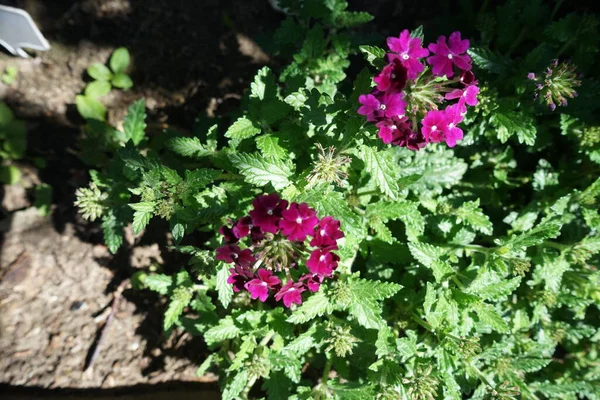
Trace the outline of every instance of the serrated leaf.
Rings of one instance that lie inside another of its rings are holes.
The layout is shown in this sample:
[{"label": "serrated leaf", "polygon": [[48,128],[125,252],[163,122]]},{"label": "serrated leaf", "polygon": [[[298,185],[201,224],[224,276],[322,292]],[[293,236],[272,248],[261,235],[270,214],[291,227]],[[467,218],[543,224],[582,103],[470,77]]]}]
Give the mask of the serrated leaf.
[{"label": "serrated leaf", "polygon": [[215,360],[217,356],[215,353],[209,354],[206,358],[198,368],[195,375],[198,377],[200,377],[204,376]]},{"label": "serrated leaf", "polygon": [[233,139],[241,140],[245,139],[250,138],[261,132],[260,128],[254,125],[252,121],[245,117],[240,117],[231,125],[225,134],[226,137]]},{"label": "serrated leaf", "polygon": [[120,73],[126,70],[130,63],[130,56],[129,52],[126,48],[122,47],[116,49],[112,54],[110,58],[109,63],[110,67],[114,73]]},{"label": "serrated leaf", "polygon": [[301,324],[307,322],[316,317],[324,315],[326,313],[331,311],[332,306],[324,290],[322,290],[314,294],[313,294],[296,309],[293,312],[291,316],[287,318],[287,322],[295,324]]},{"label": "serrated leaf", "polygon": [[340,400],[359,400],[370,399],[375,398],[374,389],[372,386],[363,384],[353,383],[348,383],[342,384],[336,383],[332,383],[327,386],[334,392],[335,399]]},{"label": "serrated leaf", "polygon": [[187,307],[190,303],[192,298],[192,294],[189,288],[183,287],[178,287],[173,291],[169,305],[165,313],[164,321],[163,326],[164,331],[167,331],[179,318],[182,314],[185,307]]},{"label": "serrated leaf", "polygon": [[285,158],[288,154],[287,150],[279,145],[279,138],[272,135],[262,135],[256,139],[256,143],[257,147],[265,157],[271,157],[279,159]]},{"label": "serrated leaf", "polygon": [[173,282],[172,277],[164,274],[155,274],[151,275],[148,275],[143,278],[143,284],[151,290],[156,292],[162,295],[167,295],[170,288]]},{"label": "serrated leaf", "polygon": [[259,186],[264,186],[270,183],[277,190],[281,190],[290,185],[289,177],[293,174],[289,164],[275,158],[266,158],[257,153],[252,154],[248,153],[237,153],[230,155],[230,159],[234,166],[240,170],[240,172],[244,177],[246,182]]},{"label": "serrated leaf", "polygon": [[185,175],[185,182],[188,186],[189,190],[196,191],[202,189],[211,183],[218,179],[222,172],[222,171],[213,169],[203,168],[199,168],[192,171],[186,170]]},{"label": "serrated leaf", "polygon": [[154,202],[140,202],[138,203],[130,203],[129,205],[132,209],[136,211],[152,213],[154,211],[156,203]]},{"label": "serrated leaf", "polygon": [[168,140],[166,143],[166,147],[178,154],[187,157],[198,157],[198,158],[213,154],[215,152],[208,148],[200,142],[199,138],[195,137],[176,137]]},{"label": "serrated leaf", "polygon": [[222,262],[218,269],[216,277],[216,289],[218,293],[218,298],[224,308],[227,308],[231,301],[233,296],[233,290],[231,285],[227,281],[230,274],[228,265]]},{"label": "serrated leaf", "polygon": [[553,221],[547,221],[539,224],[534,228],[517,236],[513,236],[504,244],[513,247],[511,248],[530,247],[543,243],[545,239],[555,238],[560,234],[560,230],[562,226],[559,222]]},{"label": "serrated leaf", "polygon": [[107,246],[110,252],[114,254],[123,243],[123,231],[124,225],[122,221],[117,218],[111,209],[108,214],[103,216],[102,221],[102,226],[104,235],[104,239]]},{"label": "serrated leaf", "polygon": [[360,45],[359,49],[363,54],[368,62],[373,66],[378,66],[377,60],[383,60],[386,54],[385,50],[376,46]]},{"label": "serrated leaf", "polygon": [[408,245],[410,251],[414,258],[422,264],[428,267],[430,267],[433,262],[438,260],[445,252],[445,250],[427,243],[421,242],[409,242]]},{"label": "serrated leaf", "polygon": [[444,281],[447,276],[451,275],[455,272],[451,265],[447,262],[438,260],[434,260],[430,265],[430,267],[436,280],[436,282],[440,283]]},{"label": "serrated leaf", "polygon": [[251,92],[250,96],[258,99],[262,101],[267,101],[276,98],[277,93],[276,89],[277,89],[275,78],[270,68],[265,66],[258,71],[254,78],[254,80],[251,84]]},{"label": "serrated leaf", "polygon": [[356,107],[358,104],[358,99],[360,95],[370,93],[371,89],[372,79],[372,74],[367,68],[363,68],[359,73],[356,78],[354,82],[352,95],[350,98],[349,103],[351,107]]},{"label": "serrated leaf", "polygon": [[272,369],[276,371],[283,371],[285,374],[292,382],[297,383],[300,381],[301,375],[302,364],[301,360],[290,353],[282,351],[277,352],[269,352],[269,359]]},{"label": "serrated leaf", "polygon": [[126,138],[133,141],[133,144],[137,146],[144,138],[146,125],[145,120],[146,116],[145,109],[145,99],[140,99],[131,105],[129,108],[123,124],[123,130]]},{"label": "serrated leaf", "polygon": [[501,280],[501,279],[490,281],[490,283],[486,285],[473,289],[471,285],[469,289],[473,292],[477,294],[484,300],[488,300],[497,301],[507,297],[519,286],[522,278],[518,276],[508,280]]},{"label": "serrated leaf", "polygon": [[238,337],[241,333],[240,329],[235,325],[234,321],[231,316],[227,316],[219,321],[217,325],[209,329],[205,333],[204,338],[206,342],[209,346],[228,339],[232,339]]},{"label": "serrated leaf", "polygon": [[229,380],[227,385],[226,385],[222,395],[222,400],[232,400],[239,399],[239,396],[246,387],[249,379],[247,370],[243,370],[238,372],[233,379]]},{"label": "serrated leaf", "polygon": [[488,216],[484,214],[480,207],[480,200],[478,199],[474,201],[468,201],[462,204],[455,212],[455,214],[459,219],[464,221],[474,229],[490,236],[493,232],[493,226]]},{"label": "serrated leaf", "polygon": [[418,209],[418,203],[404,200],[400,200],[395,202],[390,202],[382,201],[368,205],[366,211],[366,216],[370,224],[377,223],[377,221],[386,222],[399,219],[406,225],[406,233],[410,241],[423,233],[425,225],[425,221],[422,215]]},{"label": "serrated leaf", "polygon": [[142,232],[149,222],[153,215],[152,212],[135,211],[132,225],[133,229],[134,235],[138,235]]},{"label": "serrated leaf", "polygon": [[358,323],[367,328],[374,329],[380,328],[384,322],[381,316],[381,306],[378,302],[394,295],[403,287],[393,282],[383,282],[352,277],[347,280],[347,288],[350,296],[350,300],[347,306],[350,315],[354,317]]},{"label": "serrated leaf", "polygon": [[513,135],[517,135],[519,143],[524,143],[530,146],[535,145],[536,133],[537,131],[532,118],[521,113],[513,111],[503,112],[500,110],[496,110],[492,115],[490,119],[490,123],[497,128],[498,137],[503,144]]},{"label": "serrated leaf", "polygon": [[499,54],[495,53],[488,49],[484,48],[470,48],[468,53],[475,65],[482,69],[495,74],[501,74],[507,71],[511,64],[511,60],[508,58]]},{"label": "serrated leaf", "polygon": [[288,399],[290,396],[290,389],[292,386],[292,382],[283,372],[279,371],[275,371],[269,374],[269,378],[264,381],[262,388],[266,391],[268,399]]},{"label": "serrated leaf", "polygon": [[509,329],[507,324],[504,320],[498,313],[492,305],[484,303],[478,303],[473,307],[479,318],[481,322],[489,326],[493,329],[501,333],[506,333]]},{"label": "serrated leaf", "polygon": [[400,188],[398,184],[398,178],[401,174],[398,165],[394,160],[393,156],[390,151],[384,151],[380,152],[373,148],[368,146],[362,146],[361,153],[360,151],[361,157],[365,164],[365,168],[381,191],[392,199],[396,199]]}]

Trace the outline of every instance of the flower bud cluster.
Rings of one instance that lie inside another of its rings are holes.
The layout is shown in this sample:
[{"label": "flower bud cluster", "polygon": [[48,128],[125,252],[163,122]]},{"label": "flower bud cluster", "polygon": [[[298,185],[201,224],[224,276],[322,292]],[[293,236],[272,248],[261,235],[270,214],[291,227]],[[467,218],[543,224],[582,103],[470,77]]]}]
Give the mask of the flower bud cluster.
[{"label": "flower bud cluster", "polygon": [[576,97],[577,93],[574,88],[580,86],[581,82],[578,78],[573,65],[567,62],[560,63],[556,58],[551,63],[543,74],[528,73],[527,78],[536,82],[535,93],[535,97],[543,100],[550,110],[554,111],[557,106],[565,106],[569,103],[567,99]]},{"label": "flower bud cluster", "polygon": [[[243,217],[231,226],[224,226],[220,229],[225,245],[217,249],[216,259],[233,265],[227,282],[232,285],[235,292],[245,290],[249,292],[252,299],[258,299],[264,303],[272,292],[276,301],[282,301],[286,307],[302,303],[302,293],[306,291],[317,292],[324,279],[332,276],[338,264],[339,258],[333,251],[338,249],[338,242],[344,235],[340,228],[340,222],[327,215],[319,220],[315,211],[305,203],[289,203],[275,194],[258,196],[253,202],[253,207],[248,216]],[[300,272],[300,262],[305,264],[307,272]]]}]

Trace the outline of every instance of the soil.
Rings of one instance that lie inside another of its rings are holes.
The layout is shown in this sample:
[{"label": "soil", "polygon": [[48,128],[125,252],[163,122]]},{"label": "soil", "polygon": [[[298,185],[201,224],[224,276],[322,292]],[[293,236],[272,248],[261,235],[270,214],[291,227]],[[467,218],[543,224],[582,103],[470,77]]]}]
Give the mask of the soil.
[{"label": "soil", "polygon": [[[84,222],[73,207],[75,189],[87,184],[88,168],[77,156],[77,144],[83,121],[74,108],[74,97],[82,92],[89,79],[85,69],[95,62],[106,63],[113,50],[125,45],[133,57],[129,71],[135,86],[127,91],[114,90],[101,99],[108,109],[108,121],[119,127],[128,106],[140,97],[146,98],[150,126],[191,130],[197,116],[224,117],[239,104],[240,96],[260,66],[267,64],[278,66],[265,45],[283,17],[264,0],[76,0],[0,0],[0,4],[23,8],[30,13],[52,46],[51,51],[34,53],[30,59],[19,59],[0,53],[0,73],[9,65],[18,68],[17,81],[10,85],[0,84],[0,101],[5,101],[28,126],[27,158],[19,164],[24,174],[21,183],[2,188],[0,214],[0,390],[6,398],[54,398],[86,396],[156,399],[172,397],[173,389],[178,391],[177,398],[218,398],[214,375],[196,377],[195,370],[207,355],[203,341],[176,330],[166,338],[161,329],[165,300],[149,292],[132,290],[126,280],[133,270],[156,263],[176,266],[185,261],[165,249],[164,227],[157,225],[138,242],[129,234],[127,245],[114,256],[107,251],[98,225]],[[375,13],[380,34],[396,33],[412,15],[426,15],[422,2],[374,1],[352,1],[350,7]],[[41,181],[53,186],[52,213],[42,217],[32,206],[32,188]],[[116,298],[120,298],[92,366],[86,369]],[[373,24],[364,29],[375,32]],[[413,19],[410,27],[421,22]]]}]

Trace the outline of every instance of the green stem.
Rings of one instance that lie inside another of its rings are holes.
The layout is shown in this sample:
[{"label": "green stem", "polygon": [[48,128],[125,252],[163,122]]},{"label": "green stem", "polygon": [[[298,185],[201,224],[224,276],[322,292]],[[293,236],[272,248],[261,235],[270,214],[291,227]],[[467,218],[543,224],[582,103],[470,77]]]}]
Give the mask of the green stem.
[{"label": "green stem", "polygon": [[357,195],[360,197],[364,196],[377,195],[381,195],[380,191],[376,190],[369,190],[371,191],[366,191],[361,193],[357,192]]},{"label": "green stem", "polygon": [[245,178],[241,175],[232,173],[224,172],[222,173],[221,173],[217,179],[220,180],[242,180]]},{"label": "green stem", "polygon": [[542,246],[544,246],[554,248],[560,250],[561,252],[570,248],[571,248],[571,246],[550,241],[547,241],[542,244]]},{"label": "green stem", "polygon": [[414,313],[411,313],[412,317],[415,322],[430,332],[432,332],[433,334],[434,330],[433,327],[427,322]]},{"label": "green stem", "polygon": [[469,250],[481,253],[488,255],[493,252],[494,252],[494,248],[490,248],[479,245],[468,244],[466,245],[460,245],[456,247],[461,248],[462,248],[466,250]]},{"label": "green stem", "polygon": [[275,332],[274,330],[270,330],[267,334],[262,340],[259,344],[259,346],[266,346],[267,344],[275,334]]}]

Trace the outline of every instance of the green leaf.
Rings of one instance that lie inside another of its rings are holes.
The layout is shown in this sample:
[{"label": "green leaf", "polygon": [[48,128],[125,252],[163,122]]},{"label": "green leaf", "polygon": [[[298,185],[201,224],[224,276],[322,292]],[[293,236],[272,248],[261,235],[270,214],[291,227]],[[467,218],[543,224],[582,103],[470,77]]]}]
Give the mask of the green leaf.
[{"label": "green leaf", "polygon": [[295,324],[299,324],[307,322],[318,316],[322,316],[326,313],[331,312],[332,306],[329,301],[329,299],[324,290],[320,290],[320,291],[312,295],[297,308],[286,321]]},{"label": "green leaf", "polygon": [[474,306],[474,309],[481,322],[489,326],[493,329],[501,333],[506,333],[509,329],[508,325],[492,305],[484,303],[479,303]]},{"label": "green leaf", "polygon": [[108,81],[112,78],[112,74],[108,67],[100,63],[93,63],[87,70],[88,74],[94,79],[102,81]]},{"label": "green leaf", "polygon": [[0,127],[3,127],[9,124],[10,122],[14,120],[14,115],[12,111],[4,102],[0,102]]},{"label": "green leaf", "polygon": [[282,159],[288,156],[288,151],[279,145],[279,138],[268,134],[259,136],[256,140],[257,147],[265,157],[272,157],[278,159]]},{"label": "green leaf", "polygon": [[151,275],[146,275],[143,279],[142,283],[149,289],[158,293],[162,295],[167,295],[172,284],[173,284],[173,280],[170,276],[163,274],[153,274]]},{"label": "green leaf", "polygon": [[133,210],[143,212],[147,212],[151,213],[154,211],[156,203],[154,202],[140,202],[138,203],[132,203],[128,205],[133,209]]},{"label": "green leaf", "polygon": [[222,262],[218,269],[216,277],[216,289],[218,293],[218,298],[224,308],[227,308],[231,301],[233,296],[233,290],[231,285],[226,282],[230,274],[228,265]]},{"label": "green leaf", "polygon": [[432,263],[438,260],[445,252],[445,250],[427,243],[419,242],[409,242],[408,245],[410,251],[414,258],[422,264],[428,267],[431,267]]},{"label": "green leaf", "polygon": [[213,363],[216,361],[217,355],[216,353],[209,354],[206,358],[198,368],[196,372],[196,377],[200,377],[204,376]]},{"label": "green leaf", "polygon": [[53,190],[51,186],[47,184],[43,183],[35,186],[35,201],[34,206],[37,208],[40,215],[46,216],[50,213],[50,209],[52,202],[52,198]]},{"label": "green leaf", "polygon": [[282,351],[277,352],[269,352],[269,361],[273,370],[278,371],[283,370],[286,376],[295,383],[299,383],[301,376],[302,364],[301,360],[290,353]]},{"label": "green leaf", "polygon": [[436,280],[436,282],[440,283],[444,281],[447,276],[454,274],[454,270],[451,265],[447,262],[438,260],[436,260],[431,263],[429,267],[430,267]]},{"label": "green leaf", "polygon": [[356,78],[354,82],[353,91],[348,104],[352,107],[356,107],[358,104],[358,99],[360,95],[366,94],[370,93],[371,89],[372,79],[372,74],[367,68],[363,68],[359,73]]},{"label": "green leaf", "polygon": [[378,66],[377,60],[383,60],[386,54],[385,50],[376,46],[370,46],[362,45],[358,48],[363,54],[368,62],[373,66]]},{"label": "green leaf", "polygon": [[463,220],[473,228],[487,235],[491,235],[493,232],[493,226],[488,216],[484,214],[480,207],[480,200],[478,199],[474,201],[468,201],[464,203],[456,210],[455,214],[459,219],[459,223]]},{"label": "green leaf", "polygon": [[266,101],[274,99],[277,97],[277,87],[276,83],[275,78],[270,68],[265,66],[259,70],[255,76],[254,80],[251,84],[251,92],[250,96],[258,99],[262,101]]},{"label": "green leaf", "polygon": [[375,149],[366,145],[361,148],[360,155],[365,164],[366,171],[371,175],[373,180],[383,193],[387,195],[392,199],[396,199],[400,188],[397,181],[401,173],[400,173],[398,164],[395,162],[391,150],[379,152]]},{"label": "green leaf", "polygon": [[238,372],[233,379],[229,380],[227,385],[226,385],[222,395],[222,400],[232,400],[239,399],[239,396],[246,387],[249,379],[247,370],[243,370]]},{"label": "green leaf", "polygon": [[186,170],[185,175],[185,182],[188,186],[188,190],[197,191],[205,187],[216,180],[221,175],[222,171],[213,169],[203,168],[199,168],[192,171]]},{"label": "green leaf", "polygon": [[409,240],[414,240],[423,233],[425,226],[425,221],[418,208],[418,203],[404,200],[400,200],[395,202],[388,202],[382,201],[368,205],[366,211],[366,216],[370,224],[375,223],[380,220],[383,224],[391,220],[395,220],[400,219],[406,225],[406,233]]},{"label": "green leaf", "polygon": [[123,125],[123,128],[126,138],[132,140],[134,145],[138,145],[144,138],[146,125],[145,120],[146,116],[145,109],[145,99],[140,99],[134,103],[128,108],[128,112]]},{"label": "green leaf", "polygon": [[21,178],[22,174],[18,167],[11,165],[5,166],[0,164],[0,182],[11,185],[19,182]]},{"label": "green leaf", "polygon": [[115,74],[111,81],[112,85],[117,88],[124,89],[122,90],[127,90],[133,87],[133,82],[130,77],[126,74],[122,73],[118,73],[116,74]]},{"label": "green leaf", "polygon": [[132,225],[133,229],[134,235],[138,235],[142,232],[149,222],[153,215],[152,212],[135,211]]},{"label": "green leaf", "polygon": [[199,138],[195,137],[176,137],[169,139],[166,143],[166,147],[178,154],[187,157],[196,157],[198,158],[210,155],[214,153],[214,151],[208,148],[200,142]]},{"label": "green leaf", "polygon": [[229,138],[241,140],[245,139],[250,138],[261,132],[260,128],[254,125],[252,121],[245,117],[240,117],[232,124],[225,134],[225,136]]},{"label": "green leaf", "polygon": [[175,242],[178,243],[182,240],[185,233],[185,229],[184,225],[180,223],[175,223],[172,229],[172,235]]},{"label": "green leaf", "polygon": [[354,317],[361,326],[372,329],[378,329],[385,323],[381,316],[381,306],[378,301],[391,297],[399,291],[403,286],[390,282],[383,282],[358,278],[352,275],[347,282],[347,288],[350,298],[348,309],[350,315]]},{"label": "green leaf", "polygon": [[347,383],[343,384],[335,383],[331,383],[327,386],[333,391],[336,400],[357,400],[372,399],[376,397],[373,387],[369,385],[354,383]]},{"label": "green leaf", "polygon": [[281,190],[292,184],[288,178],[292,175],[292,171],[290,165],[282,161],[272,157],[268,158],[256,153],[253,154],[245,153],[230,154],[230,159],[234,166],[239,169],[241,174],[244,175],[246,182],[259,186],[264,186],[270,183],[277,190]]},{"label": "green leaf", "polygon": [[86,86],[84,93],[85,97],[91,98],[95,98],[103,96],[109,93],[111,89],[110,83],[106,81],[93,81]]},{"label": "green leaf", "polygon": [[543,243],[545,239],[555,238],[560,234],[560,230],[562,226],[559,222],[553,221],[547,221],[539,224],[534,228],[517,236],[513,236],[504,244],[513,248],[530,247]]},{"label": "green leaf", "polygon": [[123,231],[124,225],[123,221],[119,220],[116,216],[113,210],[109,210],[108,214],[107,214],[102,217],[102,226],[104,235],[104,239],[107,246],[110,252],[114,254],[123,243]]},{"label": "green leaf", "polygon": [[262,388],[266,391],[268,399],[288,399],[290,396],[290,389],[292,386],[292,382],[283,372],[279,371],[275,371],[269,374],[269,378],[264,381]]},{"label": "green leaf", "polygon": [[110,67],[115,74],[121,73],[126,70],[130,63],[130,56],[129,52],[126,48],[122,47],[115,50],[112,54],[109,63]]},{"label": "green leaf", "polygon": [[228,339],[232,339],[238,337],[241,333],[240,329],[235,325],[234,321],[231,316],[227,316],[219,321],[217,325],[209,329],[205,333],[204,338],[206,342],[209,346]]},{"label": "green leaf", "polygon": [[472,48],[468,50],[468,52],[474,64],[480,68],[495,74],[501,74],[507,71],[511,66],[511,60],[508,58],[485,48]]},{"label": "green leaf", "polygon": [[495,110],[490,119],[490,123],[497,128],[498,137],[503,144],[512,136],[516,134],[518,139],[519,143],[524,143],[530,146],[535,145],[536,133],[537,132],[532,118],[521,113],[513,111],[504,112],[500,110]]},{"label": "green leaf", "polygon": [[192,298],[192,294],[190,289],[185,287],[177,287],[173,292],[171,296],[171,300],[165,314],[163,328],[166,332],[179,318],[182,314],[185,307],[187,307],[190,303]]},{"label": "green leaf", "polygon": [[83,118],[88,119],[94,119],[98,120],[103,121],[105,120],[106,110],[105,106],[99,101],[97,99],[86,96],[81,95],[77,95],[75,101],[76,99],[76,106],[79,113]]},{"label": "green leaf", "polygon": [[508,280],[503,279],[495,273],[488,271],[486,271],[475,279],[471,284],[468,289],[470,293],[474,293],[484,300],[500,301],[510,295],[520,284],[522,278],[518,276]]},{"label": "green leaf", "polygon": [[1,152],[3,149],[6,155],[2,156],[10,159],[17,160],[24,157],[27,146],[27,133],[24,121],[18,120],[12,120],[0,130],[0,137],[4,135]]}]

